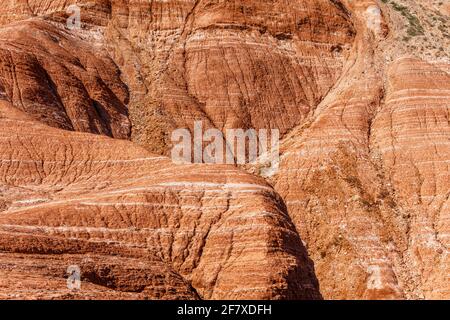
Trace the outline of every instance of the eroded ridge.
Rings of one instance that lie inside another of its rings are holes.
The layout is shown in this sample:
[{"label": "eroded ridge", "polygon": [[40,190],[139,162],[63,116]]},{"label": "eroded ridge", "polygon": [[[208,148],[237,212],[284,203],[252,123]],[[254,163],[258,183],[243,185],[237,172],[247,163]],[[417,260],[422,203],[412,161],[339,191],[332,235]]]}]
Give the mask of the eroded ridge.
[{"label": "eroded ridge", "polygon": [[[305,251],[281,200],[271,187],[264,182],[232,167],[222,166],[175,166],[167,158],[153,155],[129,142],[98,136],[54,129],[38,123],[4,103],[0,120],[0,186],[1,190],[0,239],[0,271],[14,279],[27,279],[17,293],[9,287],[15,280],[8,280],[0,294],[7,298],[21,297],[64,298],[65,274],[67,264],[80,266],[88,291],[84,297],[103,297],[242,299],[319,298],[317,282]],[[16,262],[19,268],[10,270]],[[49,286],[38,286],[47,281]]]}]

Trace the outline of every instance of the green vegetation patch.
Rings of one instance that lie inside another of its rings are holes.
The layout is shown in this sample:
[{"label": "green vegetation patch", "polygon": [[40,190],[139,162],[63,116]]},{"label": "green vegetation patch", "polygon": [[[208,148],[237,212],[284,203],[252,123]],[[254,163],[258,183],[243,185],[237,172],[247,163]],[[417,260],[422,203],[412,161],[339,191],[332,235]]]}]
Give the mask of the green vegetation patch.
[{"label": "green vegetation patch", "polygon": [[[411,37],[424,35],[424,29],[421,24],[419,19],[413,14],[411,13],[407,7],[399,4],[391,0],[390,4],[393,8],[394,10],[398,11],[401,15],[407,19],[408,23],[407,34]],[[388,3],[388,0],[383,0],[384,3]]]}]

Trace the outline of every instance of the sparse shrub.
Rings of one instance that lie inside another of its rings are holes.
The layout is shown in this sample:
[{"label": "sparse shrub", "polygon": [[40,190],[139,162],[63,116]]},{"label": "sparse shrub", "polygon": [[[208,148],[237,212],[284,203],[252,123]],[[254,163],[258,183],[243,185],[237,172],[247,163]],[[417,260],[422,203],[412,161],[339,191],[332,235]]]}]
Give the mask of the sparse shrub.
[{"label": "sparse shrub", "polygon": [[408,24],[407,34],[412,37],[417,36],[424,35],[424,30],[421,24],[419,19],[409,11],[409,9],[405,6],[398,4],[397,3],[392,1],[391,4],[394,10],[398,11],[404,17],[408,20],[409,26]]}]

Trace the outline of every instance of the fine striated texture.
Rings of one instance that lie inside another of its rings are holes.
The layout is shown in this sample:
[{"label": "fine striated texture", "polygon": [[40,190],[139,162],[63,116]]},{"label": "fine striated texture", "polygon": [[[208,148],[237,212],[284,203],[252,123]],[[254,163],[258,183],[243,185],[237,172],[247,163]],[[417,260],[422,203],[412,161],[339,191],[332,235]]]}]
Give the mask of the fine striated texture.
[{"label": "fine striated texture", "polygon": [[[142,35],[141,30],[136,30],[137,40],[129,40],[142,51],[139,55],[140,64],[152,66],[147,71],[144,67],[140,73],[148,89],[147,97],[151,97],[146,106],[142,106],[141,97],[137,103],[132,99],[130,106],[131,119],[136,123],[132,139],[152,150],[163,152],[171,142],[167,140],[167,133],[176,128],[192,128],[194,119],[203,120],[206,126],[223,130],[229,128],[277,128],[284,134],[303,121],[306,115],[323,97],[339,76],[345,56],[353,38],[353,30],[346,13],[328,1],[284,1],[276,0],[263,2],[255,1],[211,1],[197,1],[181,19],[181,23],[167,36],[167,30],[159,31],[160,23],[165,22],[164,16],[156,16],[149,28],[154,38],[148,39],[148,31]],[[148,126],[157,122],[159,132]],[[162,9],[162,14],[167,10],[171,11],[170,7]]]},{"label": "fine striated texture", "polygon": [[[85,297],[142,298],[272,299],[287,298],[295,299],[320,297],[314,275],[305,251],[280,199],[270,187],[260,180],[230,167],[174,166],[168,159],[152,155],[128,142],[50,128],[37,123],[3,103],[0,110],[0,180],[2,192],[0,222],[0,271],[6,276],[11,273],[13,278],[28,279],[18,293],[10,289],[10,280],[0,286],[1,297],[65,298],[69,291],[65,287],[64,272],[69,265],[80,265],[83,280],[118,292],[104,289],[106,297],[97,286],[88,286]],[[48,280],[51,285],[42,287],[38,284]],[[21,267],[11,269],[16,262]],[[36,281],[27,278],[31,273]]]},{"label": "fine striated texture", "polygon": [[376,29],[368,17],[379,9],[374,1],[362,1],[349,6],[355,15],[364,19],[355,23],[358,30],[356,45],[342,76],[305,125],[295,129],[284,141],[280,173],[273,178],[276,190],[281,194],[314,262],[323,297],[332,299],[448,298],[450,288],[448,278],[448,235],[449,159],[449,83],[448,64],[427,63],[416,59],[397,59],[386,67],[384,55],[375,48],[385,37],[383,16],[376,17]]},{"label": "fine striated texture", "polygon": [[373,134],[372,145],[379,153],[387,175],[386,179],[391,183],[398,202],[408,213],[404,220],[408,226],[408,245],[403,254],[412,273],[412,279],[421,295],[429,299],[444,299],[450,297],[450,285],[449,280],[450,270],[449,249],[450,227],[449,221],[450,211],[450,102],[450,74],[437,65],[409,58],[397,61],[389,70],[387,95],[385,105],[377,115],[372,126]]},{"label": "fine striated texture", "polygon": [[10,101],[17,108],[31,114],[34,118],[52,126],[64,129],[103,134],[118,138],[125,139],[130,136],[130,125],[127,114],[128,92],[127,88],[120,78],[120,71],[110,58],[98,56],[84,43],[65,32],[57,29],[51,24],[38,20],[19,22],[0,29],[0,98]]},{"label": "fine striated texture", "polygon": [[[293,131],[284,141],[281,165],[279,173],[274,179],[276,189],[282,196],[315,264],[317,275],[321,285],[321,291],[325,298],[352,299],[403,298],[403,293],[393,268],[397,258],[396,252],[390,249],[389,242],[393,241],[388,234],[392,228],[403,228],[402,223],[396,219],[397,214],[391,207],[391,191],[385,186],[383,177],[371,155],[369,147],[371,121],[382,100],[381,76],[375,69],[377,60],[366,47],[378,34],[374,34],[364,19],[356,25],[362,29],[356,41],[355,49],[347,64],[348,68],[334,89],[322,102],[308,124]],[[354,10],[363,17],[367,4],[360,3]],[[404,239],[395,239],[401,243]]]},{"label": "fine striated texture", "polygon": [[48,1],[26,0],[21,6],[15,1],[9,0],[3,9],[3,21],[10,22],[8,13],[18,11],[21,15],[30,16],[46,14],[46,19],[61,22],[69,5],[75,2],[79,5],[86,29],[75,33],[107,49],[123,71],[123,78],[131,90],[129,109],[133,127],[132,137],[134,141],[156,153],[166,153],[171,144],[170,132],[177,128],[193,128],[194,119],[204,121],[205,126],[221,129],[238,128],[278,129],[284,134],[301,123],[310,110],[320,102],[339,77],[345,57],[352,44],[354,32],[347,10],[335,2],[324,0],[219,1],[215,0],[161,1],[60,1]]},{"label": "fine striated texture", "polygon": [[[336,299],[448,299],[450,295],[449,227],[450,208],[450,63],[449,4],[438,0],[163,0],[144,1],[130,0],[4,0],[0,9],[0,299]],[[168,157],[173,129],[193,128],[195,120],[202,120],[204,128],[279,129],[282,137],[280,169],[262,179],[257,165],[244,166],[252,175],[237,168],[218,165],[174,165]],[[67,290],[67,266],[78,265],[82,272],[82,291]],[[66,11],[74,3],[81,9],[81,29],[70,29],[65,22],[74,11]]]}]

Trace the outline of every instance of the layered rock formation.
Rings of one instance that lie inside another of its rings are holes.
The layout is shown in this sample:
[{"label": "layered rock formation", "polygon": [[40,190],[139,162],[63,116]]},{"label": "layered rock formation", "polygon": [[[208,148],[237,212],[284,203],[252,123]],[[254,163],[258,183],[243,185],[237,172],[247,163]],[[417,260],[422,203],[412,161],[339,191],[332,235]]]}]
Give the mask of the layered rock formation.
[{"label": "layered rock formation", "polygon": [[[449,236],[445,217],[448,213],[448,168],[445,163],[449,160],[448,120],[448,73],[445,65],[430,64],[416,59],[398,59],[387,67],[384,55],[375,48],[386,34],[385,21],[382,16],[376,19],[380,25],[374,29],[372,21],[368,20],[368,9],[376,5],[373,1],[357,2],[350,8],[362,19],[357,23],[359,34],[346,70],[336,86],[321,103],[307,124],[294,130],[285,140],[280,173],[273,179],[276,189],[285,200],[289,211],[314,262],[324,298],[358,299],[403,298],[448,298],[448,246],[443,240]],[[422,196],[429,197],[423,204],[420,200]]]},{"label": "layered rock formation", "polygon": [[[245,298],[267,299],[272,298],[316,298],[320,296],[307,255],[281,200],[271,188],[263,182],[231,167],[174,166],[168,159],[153,155],[131,143],[96,136],[53,129],[38,123],[2,104],[1,129],[1,165],[2,201],[0,246],[1,250],[0,269],[3,275],[20,279],[37,278],[27,296],[25,283],[21,292],[10,291],[8,282],[0,287],[2,297],[60,298],[65,284],[64,273],[69,264],[81,266],[83,280],[124,293],[104,291],[107,297],[240,299]],[[94,286],[88,288],[87,297],[102,297],[103,292]],[[38,284],[50,281],[49,287]]]},{"label": "layered rock formation", "polygon": [[[411,275],[417,291],[426,298],[435,299],[448,298],[450,288],[448,279],[450,264],[448,253],[449,244],[450,182],[449,172],[450,148],[449,106],[450,96],[450,74],[438,65],[434,65],[414,59],[401,59],[389,69],[388,88],[384,108],[378,113],[373,123],[373,136],[372,145],[380,154],[383,167],[397,197],[397,202],[407,212],[404,220],[408,227],[407,232],[408,246],[403,254],[407,264],[410,265]],[[411,267],[418,266],[417,270]]]},{"label": "layered rock formation", "polygon": [[[448,226],[450,139],[449,104],[448,11],[440,1],[311,0],[231,1],[198,0],[178,1],[62,1],[6,0],[0,10],[0,226],[0,298],[235,299],[249,298],[264,299],[410,299],[449,298]],[[170,133],[177,128],[193,128],[195,119],[210,128],[279,129],[283,138],[280,170],[265,181],[233,167],[202,165],[175,166],[166,156],[171,148]],[[76,264],[82,271],[82,291],[66,290],[66,268]],[[69,29],[65,21],[74,11],[65,11],[75,2],[81,10],[81,29]]]},{"label": "layered rock formation", "polygon": [[120,71],[110,58],[99,56],[89,48],[88,43],[83,42],[64,31],[56,28],[51,24],[38,20],[14,23],[0,29],[0,70],[1,74],[0,95],[19,109],[24,111],[46,124],[68,130],[72,130],[102,134],[121,139],[129,138],[131,130],[126,105],[128,101],[128,90],[125,84],[120,80]]},{"label": "layered rock formation", "polygon": [[[106,47],[123,72],[123,77],[131,90],[130,117],[133,123],[133,140],[153,151],[166,153],[171,144],[168,133],[177,128],[193,128],[193,119],[203,120],[207,126],[221,129],[232,128],[278,128],[283,134],[302,122],[309,111],[318,104],[338,78],[347,52],[354,36],[354,30],[346,10],[335,3],[326,0],[290,1],[275,0],[263,3],[256,1],[193,1],[146,2],[98,1],[86,3],[78,1],[86,30],[78,32],[81,36]],[[14,5],[5,6],[2,21],[11,21],[8,13],[19,11],[21,16],[45,15],[52,21],[65,22],[61,17],[72,2],[62,1],[50,1],[44,5],[41,1],[24,1],[22,6],[13,1]]]}]

